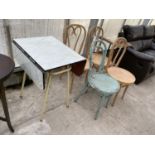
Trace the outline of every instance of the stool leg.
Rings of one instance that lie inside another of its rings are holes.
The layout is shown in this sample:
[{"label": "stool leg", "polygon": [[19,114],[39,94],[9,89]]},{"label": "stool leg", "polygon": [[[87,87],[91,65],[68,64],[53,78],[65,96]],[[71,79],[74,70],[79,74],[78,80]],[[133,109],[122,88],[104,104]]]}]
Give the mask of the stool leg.
[{"label": "stool leg", "polygon": [[24,71],[22,82],[22,84],[20,92],[20,98],[23,98],[23,91],[25,83],[26,77],[26,73]]},{"label": "stool leg", "polygon": [[123,99],[129,86],[125,86],[124,93],[123,91],[122,99]]},{"label": "stool leg", "polygon": [[1,84],[0,89],[1,99],[4,112],[6,118],[7,124],[11,132],[14,132],[14,130],[11,124],[9,113],[8,108],[7,102],[5,94],[5,89],[3,85],[4,84]]}]

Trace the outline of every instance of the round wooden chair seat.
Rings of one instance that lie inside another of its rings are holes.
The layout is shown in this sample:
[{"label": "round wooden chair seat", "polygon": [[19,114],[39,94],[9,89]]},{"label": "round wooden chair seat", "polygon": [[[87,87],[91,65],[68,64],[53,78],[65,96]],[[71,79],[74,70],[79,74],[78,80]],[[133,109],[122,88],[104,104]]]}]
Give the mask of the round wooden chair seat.
[{"label": "round wooden chair seat", "polygon": [[135,76],[133,74],[126,70],[122,68],[113,66],[114,67],[111,67],[107,68],[107,70],[108,74],[118,81],[122,84],[129,85],[134,83],[135,81]]},{"label": "round wooden chair seat", "polygon": [[[101,62],[102,54],[100,53],[93,53],[93,63],[97,68],[99,66]],[[89,70],[89,59],[87,59],[85,67],[86,68],[83,70],[87,71],[85,70]],[[105,65],[104,63],[105,67],[108,61],[108,59],[106,56],[105,61]]]},{"label": "round wooden chair seat", "polygon": [[[102,53],[95,52],[97,53],[93,53],[93,64],[97,66],[99,66],[101,62],[102,54]],[[107,62],[108,62],[108,58],[106,56],[104,65],[106,66]]]}]

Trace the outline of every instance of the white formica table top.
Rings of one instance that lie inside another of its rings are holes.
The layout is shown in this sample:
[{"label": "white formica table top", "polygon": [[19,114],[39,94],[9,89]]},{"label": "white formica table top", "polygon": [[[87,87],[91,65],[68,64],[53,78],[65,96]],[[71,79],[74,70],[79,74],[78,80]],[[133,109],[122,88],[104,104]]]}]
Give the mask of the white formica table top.
[{"label": "white formica table top", "polygon": [[44,71],[48,71],[59,67],[64,66],[85,60],[85,58],[80,55],[76,52],[71,49],[62,43],[62,42],[51,36],[44,36],[46,37],[41,37],[23,38],[18,38],[13,40],[13,41],[20,49],[21,50],[35,63],[41,67]]}]

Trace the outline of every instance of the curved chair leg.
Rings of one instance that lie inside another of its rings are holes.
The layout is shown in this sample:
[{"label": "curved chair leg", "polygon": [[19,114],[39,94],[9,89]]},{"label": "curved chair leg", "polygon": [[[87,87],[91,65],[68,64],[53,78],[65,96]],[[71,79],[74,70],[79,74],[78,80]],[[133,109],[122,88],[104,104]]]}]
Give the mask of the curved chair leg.
[{"label": "curved chair leg", "polygon": [[99,113],[100,110],[103,103],[107,103],[109,98],[105,96],[102,96],[100,99],[96,113],[94,119],[97,120]]},{"label": "curved chair leg", "polygon": [[86,82],[84,87],[82,88],[80,92],[74,99],[75,102],[77,102],[77,101],[80,97],[81,96],[86,92],[87,92],[88,88],[89,88],[88,83],[89,82]]},{"label": "curved chair leg", "polygon": [[116,94],[114,97],[113,101],[111,105],[114,106],[115,103],[118,95],[121,89],[120,87],[120,89]]},{"label": "curved chair leg", "polygon": [[129,85],[125,86],[124,93],[123,91],[122,99],[123,99],[129,86],[127,86]]},{"label": "curved chair leg", "polygon": [[96,113],[94,119],[97,120],[99,113],[102,103],[103,97],[101,97],[99,103]]},{"label": "curved chair leg", "polygon": [[117,91],[116,95],[115,95],[111,105],[114,106],[115,103],[118,95],[120,93],[118,92]]},{"label": "curved chair leg", "polygon": [[97,120],[99,113],[101,107],[103,103],[106,103],[106,107],[109,101],[111,96],[105,97],[107,96],[102,96],[99,102],[99,103],[95,116],[95,118],[93,119]]}]

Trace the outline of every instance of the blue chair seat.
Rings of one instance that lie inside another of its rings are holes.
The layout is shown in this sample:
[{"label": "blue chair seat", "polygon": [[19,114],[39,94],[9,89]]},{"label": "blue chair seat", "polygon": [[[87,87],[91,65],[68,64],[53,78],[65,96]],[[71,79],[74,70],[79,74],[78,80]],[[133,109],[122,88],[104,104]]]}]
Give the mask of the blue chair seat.
[{"label": "blue chair seat", "polygon": [[120,84],[118,82],[108,75],[106,74],[97,73],[90,75],[88,79],[89,83],[91,86],[92,87],[96,89],[100,92],[104,93],[108,95],[116,93],[120,88]]}]

